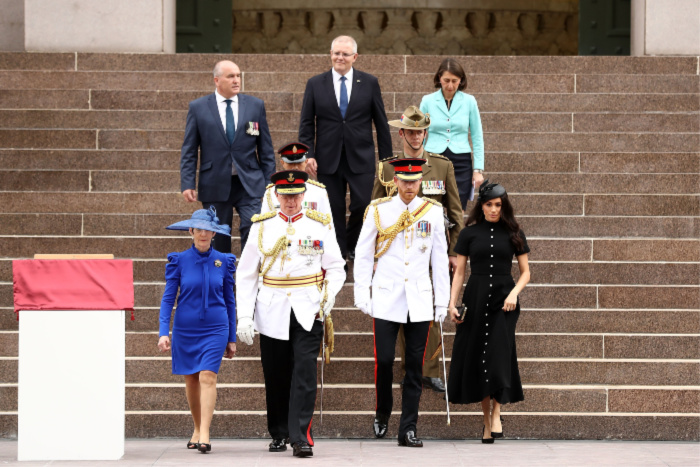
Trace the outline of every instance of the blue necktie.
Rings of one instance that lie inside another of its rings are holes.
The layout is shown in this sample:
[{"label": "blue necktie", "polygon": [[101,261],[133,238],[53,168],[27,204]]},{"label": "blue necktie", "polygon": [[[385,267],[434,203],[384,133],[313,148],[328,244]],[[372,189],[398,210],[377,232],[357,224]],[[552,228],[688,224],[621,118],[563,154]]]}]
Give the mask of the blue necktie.
[{"label": "blue necktie", "polygon": [[227,106],[225,116],[226,114],[226,135],[230,146],[233,143],[235,132],[234,118],[231,105],[232,101],[230,98],[225,100]]},{"label": "blue necktie", "polygon": [[345,84],[346,78],[345,76],[341,77],[340,94],[340,102],[339,106],[342,117],[345,118],[346,113],[348,105],[348,98],[347,89]]}]

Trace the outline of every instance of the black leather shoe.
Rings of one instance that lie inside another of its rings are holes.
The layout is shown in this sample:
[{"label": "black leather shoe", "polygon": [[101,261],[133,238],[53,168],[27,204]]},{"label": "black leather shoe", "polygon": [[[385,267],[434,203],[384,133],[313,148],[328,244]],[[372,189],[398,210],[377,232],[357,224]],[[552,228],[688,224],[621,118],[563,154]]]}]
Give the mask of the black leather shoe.
[{"label": "black leather shoe", "polygon": [[287,446],[285,445],[289,442],[288,438],[282,438],[278,439],[273,439],[271,443],[269,445],[269,451],[272,452],[283,452],[287,450]]},{"label": "black leather shoe", "polygon": [[304,442],[300,442],[293,444],[293,456],[298,457],[313,457],[313,452],[312,448],[308,443]]},{"label": "black leather shoe", "polygon": [[408,431],[403,437],[398,440],[398,446],[415,447],[423,447],[422,440],[418,439],[415,435],[415,431]]},{"label": "black leather shoe", "polygon": [[443,381],[439,378],[422,377],[423,386],[430,388],[434,391],[440,393],[445,393],[445,387]]},{"label": "black leather shoe", "polygon": [[373,426],[374,434],[376,438],[385,438],[388,428],[388,424],[389,416],[387,416],[377,413],[374,420]]}]

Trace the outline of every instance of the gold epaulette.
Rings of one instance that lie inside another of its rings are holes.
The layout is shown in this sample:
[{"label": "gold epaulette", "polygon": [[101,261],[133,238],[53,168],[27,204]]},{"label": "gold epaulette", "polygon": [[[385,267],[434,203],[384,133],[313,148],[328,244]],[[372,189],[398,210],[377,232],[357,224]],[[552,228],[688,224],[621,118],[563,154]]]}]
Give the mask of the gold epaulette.
[{"label": "gold epaulette", "polygon": [[383,203],[390,201],[393,197],[385,197],[383,198],[379,198],[372,201],[367,207],[363,216],[363,223],[366,218],[369,210],[371,206],[376,206]]},{"label": "gold epaulette", "polygon": [[271,183],[266,186],[266,190],[275,186],[273,185],[275,184]]},{"label": "gold epaulette", "polygon": [[443,155],[439,154],[431,153],[427,153],[429,154],[431,158],[438,158],[446,160],[450,161],[449,160],[449,158]]},{"label": "gold epaulette", "polygon": [[311,219],[321,223],[325,226],[331,222],[331,214],[324,214],[312,209],[306,209],[306,216]]},{"label": "gold epaulette", "polygon": [[254,223],[266,220],[274,217],[278,214],[277,213],[276,211],[270,211],[263,214],[256,214],[252,216],[251,221]]},{"label": "gold epaulette", "polygon": [[393,198],[391,197],[382,197],[384,198],[379,198],[372,201],[370,204],[374,206],[390,201]]},{"label": "gold epaulette", "polygon": [[321,188],[326,189],[326,187],[324,184],[317,181],[316,180],[308,179],[306,183],[309,183],[313,185],[317,186]]},{"label": "gold epaulette", "polygon": [[442,207],[442,204],[439,202],[431,198],[423,197],[422,199],[425,201],[429,202],[438,207]]}]

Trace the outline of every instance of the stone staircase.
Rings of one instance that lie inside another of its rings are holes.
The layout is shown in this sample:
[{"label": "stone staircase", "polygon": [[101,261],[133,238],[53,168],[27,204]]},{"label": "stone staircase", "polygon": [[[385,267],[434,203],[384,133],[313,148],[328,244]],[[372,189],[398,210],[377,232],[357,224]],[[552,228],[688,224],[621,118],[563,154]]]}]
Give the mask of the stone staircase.
[{"label": "stone staircase", "polygon": [[[524,290],[517,342],[526,401],[506,407],[504,428],[508,437],[563,439],[700,439],[700,82],[698,57],[462,57],[469,79],[468,91],[477,97],[485,130],[487,177],[507,186],[531,246],[532,283]],[[11,259],[30,258],[36,253],[110,253],[134,260],[136,321],[127,320],[127,437],[188,437],[191,425],[181,377],[171,376],[169,358],[157,353],[157,320],[166,254],[188,248],[189,238],[163,228],[193,212],[179,194],[179,155],[188,101],[213,91],[211,68],[220,55],[176,55],[0,53],[0,434],[7,439],[17,437],[17,378],[18,324],[13,313]],[[317,437],[370,437],[374,402],[371,321],[353,306],[351,274],[335,304],[336,354],[326,369],[323,424],[317,416],[314,426]],[[296,137],[305,80],[329,67],[327,56],[241,55],[233,57],[244,73],[244,92],[265,99],[274,146]],[[252,348],[241,344],[239,357],[222,365],[213,433],[218,437],[266,437],[264,389],[257,342]],[[357,67],[379,76],[389,118],[394,118],[429,91],[440,56],[360,56]],[[447,427],[443,396],[424,391],[418,433],[425,438],[477,438],[481,427],[478,405],[451,406],[452,425]],[[448,364],[455,327],[448,323],[445,339]],[[398,416],[393,416],[389,434],[396,436]],[[400,408],[400,388],[395,384],[395,408]]]}]

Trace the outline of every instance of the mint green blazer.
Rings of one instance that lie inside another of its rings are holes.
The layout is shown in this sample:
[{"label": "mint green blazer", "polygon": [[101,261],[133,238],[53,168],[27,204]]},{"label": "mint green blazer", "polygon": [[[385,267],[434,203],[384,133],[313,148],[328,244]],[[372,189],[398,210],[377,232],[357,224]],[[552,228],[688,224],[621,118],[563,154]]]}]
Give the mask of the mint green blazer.
[{"label": "mint green blazer", "polygon": [[[484,170],[484,149],[483,134],[480,116],[476,100],[472,95],[457,91],[453,99],[450,110],[448,111],[441,89],[433,93],[423,96],[420,106],[422,112],[430,114],[431,125],[428,130],[428,137],[425,148],[428,152],[442,154],[448,148],[454,153],[473,153],[473,169],[479,169]],[[469,132],[474,147],[472,152],[468,138]]]}]

